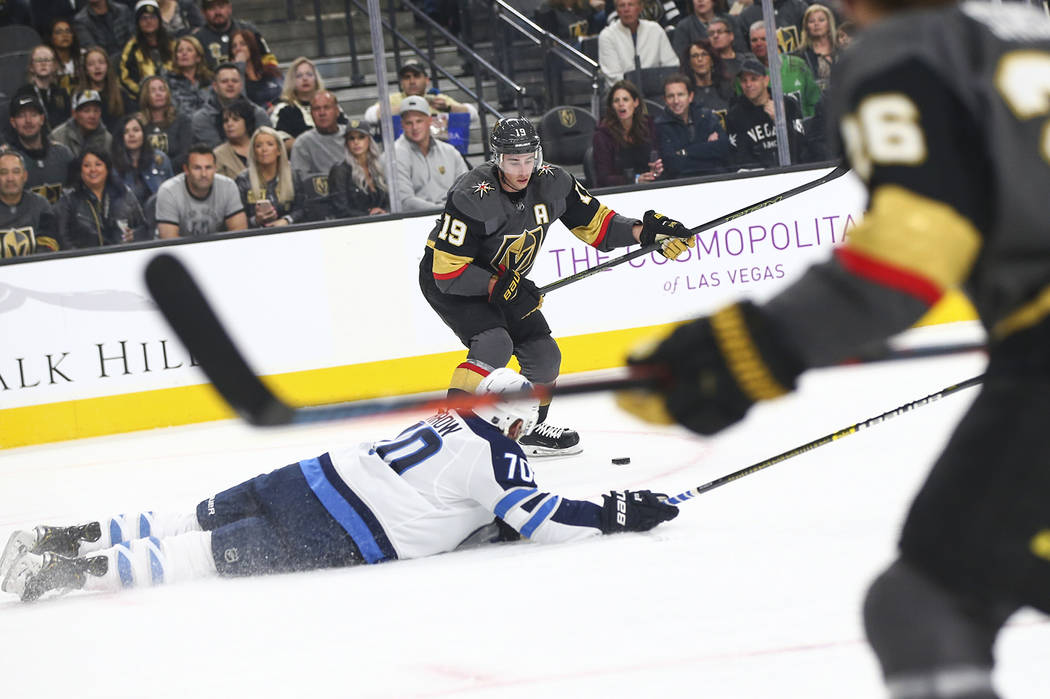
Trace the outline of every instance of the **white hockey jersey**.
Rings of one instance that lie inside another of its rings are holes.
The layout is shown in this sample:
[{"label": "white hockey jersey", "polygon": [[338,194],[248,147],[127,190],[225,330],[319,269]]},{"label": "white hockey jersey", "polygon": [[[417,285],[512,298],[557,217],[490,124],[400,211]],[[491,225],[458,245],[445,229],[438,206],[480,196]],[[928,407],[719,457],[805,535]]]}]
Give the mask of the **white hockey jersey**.
[{"label": "white hockey jersey", "polygon": [[529,464],[517,443],[477,416],[450,411],[439,413],[406,429],[395,438],[338,450],[300,463],[308,484],[328,511],[352,537],[367,562],[372,563],[398,558],[413,558],[453,550],[470,535],[499,517],[525,537],[539,542],[562,542],[600,535],[600,507],[592,502],[567,499],[538,489]]}]

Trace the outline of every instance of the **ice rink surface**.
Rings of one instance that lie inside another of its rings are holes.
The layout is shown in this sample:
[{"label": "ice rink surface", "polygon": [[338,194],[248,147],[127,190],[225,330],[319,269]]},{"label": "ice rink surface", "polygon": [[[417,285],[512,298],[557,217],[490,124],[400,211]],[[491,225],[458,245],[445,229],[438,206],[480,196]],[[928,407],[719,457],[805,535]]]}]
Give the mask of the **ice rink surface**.
[{"label": "ice rink surface", "polygon": [[[249,579],[200,581],[110,595],[76,593],[26,606],[6,594],[0,601],[0,655],[5,699],[53,697],[655,697],[665,694],[714,698],[872,698],[884,696],[876,663],[864,643],[858,608],[868,582],[892,557],[899,524],[926,471],[978,389],[969,390],[724,486],[683,504],[679,518],[646,534],[626,534],[558,547],[516,543],[376,566]],[[714,439],[701,439],[674,428],[654,429],[618,412],[608,396],[560,400],[550,418],[580,430],[586,451],[577,457],[532,461],[539,485],[565,496],[596,498],[608,489],[647,488],[675,494],[981,373],[984,356],[964,356],[810,372],[794,396],[755,408],[744,422]],[[390,437],[415,418],[401,417],[261,432],[234,421],[0,451],[0,544],[15,529],[38,523],[67,524],[128,510],[187,510],[211,494],[246,478],[325,451],[338,442]],[[999,638],[997,686],[1010,699],[1047,697],[1045,665],[1050,626],[1042,615],[1022,611]],[[628,466],[611,465],[611,457],[631,456]]]}]

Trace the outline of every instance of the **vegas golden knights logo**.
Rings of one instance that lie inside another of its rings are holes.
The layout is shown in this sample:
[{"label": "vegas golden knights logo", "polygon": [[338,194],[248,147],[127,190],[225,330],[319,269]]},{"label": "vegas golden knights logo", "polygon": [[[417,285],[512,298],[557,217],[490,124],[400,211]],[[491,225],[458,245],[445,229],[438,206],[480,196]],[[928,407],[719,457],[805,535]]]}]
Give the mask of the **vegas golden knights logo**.
[{"label": "vegas golden knights logo", "polygon": [[164,132],[153,132],[148,135],[148,140],[153,149],[168,153],[169,149],[169,143],[167,134]]},{"label": "vegas golden knights logo", "polygon": [[536,253],[543,240],[544,234],[543,227],[539,226],[533,229],[524,231],[517,235],[505,235],[501,246],[491,261],[493,268],[498,269],[502,268],[515,270],[524,275],[532,266],[535,260]]},{"label": "vegas golden knights logo", "polygon": [[778,43],[781,53],[791,53],[799,49],[801,45],[801,40],[798,27],[793,26],[777,28],[777,33]]},{"label": "vegas golden knights logo", "polygon": [[328,176],[322,175],[313,177],[313,187],[316,194],[320,196],[326,196],[329,192],[329,187]]},{"label": "vegas golden knights logo", "polygon": [[577,121],[577,117],[574,109],[560,109],[558,113],[560,123],[566,128],[571,128],[575,126]]},{"label": "vegas golden knights logo", "polygon": [[31,254],[35,252],[35,235],[32,227],[24,227],[0,231],[0,258],[7,258]]}]

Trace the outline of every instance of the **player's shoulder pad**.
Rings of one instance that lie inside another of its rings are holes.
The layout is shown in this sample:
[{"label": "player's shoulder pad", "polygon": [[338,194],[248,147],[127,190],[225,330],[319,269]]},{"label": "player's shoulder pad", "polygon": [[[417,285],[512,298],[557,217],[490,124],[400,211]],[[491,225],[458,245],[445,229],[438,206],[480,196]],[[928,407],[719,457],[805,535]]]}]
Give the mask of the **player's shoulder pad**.
[{"label": "player's shoulder pad", "polygon": [[558,198],[564,198],[575,187],[575,178],[565,170],[549,163],[543,163],[534,174],[536,185],[540,188],[542,199],[551,200]]},{"label": "player's shoulder pad", "polygon": [[456,210],[469,218],[482,222],[501,216],[502,206],[499,200],[501,196],[500,187],[494,165],[490,163],[485,163],[469,171],[458,179],[450,192],[449,201]]}]

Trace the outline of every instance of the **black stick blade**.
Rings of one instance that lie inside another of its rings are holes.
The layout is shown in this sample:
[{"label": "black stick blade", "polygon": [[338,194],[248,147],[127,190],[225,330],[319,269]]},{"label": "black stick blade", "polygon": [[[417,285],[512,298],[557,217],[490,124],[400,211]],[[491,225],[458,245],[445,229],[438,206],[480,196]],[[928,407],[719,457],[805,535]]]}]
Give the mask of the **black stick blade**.
[{"label": "black stick blade", "polygon": [[253,371],[235,345],[190,273],[178,259],[168,253],[160,253],[148,263],[145,275],[148,289],[163,315],[209,379],[226,401],[249,423],[264,426],[286,424],[292,422],[293,410],[271,392]]}]

